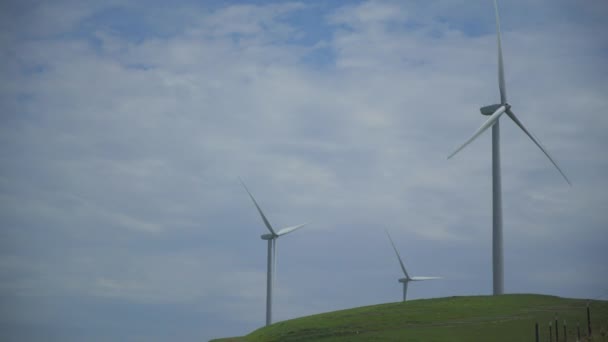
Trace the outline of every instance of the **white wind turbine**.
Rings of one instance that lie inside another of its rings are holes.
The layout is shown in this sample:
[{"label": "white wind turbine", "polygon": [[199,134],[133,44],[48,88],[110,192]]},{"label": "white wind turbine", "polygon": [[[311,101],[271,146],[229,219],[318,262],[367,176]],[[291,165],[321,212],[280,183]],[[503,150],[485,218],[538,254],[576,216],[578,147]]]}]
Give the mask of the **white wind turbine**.
[{"label": "white wind turbine", "polygon": [[396,248],[392,239],[388,231],[389,230],[385,230],[387,235],[396,254],[402,270],[405,276],[404,278],[399,279],[399,282],[403,283],[403,301],[406,301],[407,291],[409,281],[420,281],[438,279],[443,279],[440,277],[416,276],[409,276],[409,275]]},{"label": "white wind turbine", "polygon": [[502,114],[506,113],[511,119],[540,149],[548,158],[561,174],[568,184],[572,184],[570,182],[554,160],[540,143],[515,115],[511,109],[511,105],[507,101],[501,41],[500,26],[498,11],[496,0],[494,0],[497,36],[498,56],[498,79],[500,95],[500,103],[483,107],[479,109],[483,115],[489,115],[487,121],[463,144],[450,155],[448,159],[452,157],[480,135],[490,127],[492,127],[492,157],[493,211],[493,232],[492,236],[493,256],[493,294],[498,295],[503,294],[504,290],[502,220],[501,191],[500,156],[500,148],[499,144],[500,138],[499,119]]},{"label": "white wind turbine", "polygon": [[306,225],[306,223],[281,229],[275,232],[273,228],[262,211],[255,199],[243,181],[239,179],[241,183],[249,195],[261,217],[265,225],[270,233],[261,235],[261,238],[268,241],[267,270],[267,286],[266,309],[266,326],[272,324],[272,292],[274,284],[274,278],[276,266],[276,240],[280,237],[296,230]]}]

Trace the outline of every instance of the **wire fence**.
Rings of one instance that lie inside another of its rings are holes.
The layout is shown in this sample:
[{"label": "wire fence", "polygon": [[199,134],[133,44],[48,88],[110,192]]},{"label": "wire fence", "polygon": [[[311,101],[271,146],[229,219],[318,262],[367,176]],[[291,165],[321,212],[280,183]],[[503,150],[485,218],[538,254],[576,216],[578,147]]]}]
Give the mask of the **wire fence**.
[{"label": "wire fence", "polygon": [[[570,327],[565,319],[561,320],[556,315],[555,319],[544,324],[535,323],[534,331],[535,341],[538,342],[550,341],[548,342],[589,341],[608,341],[608,332],[603,328],[596,332],[593,331],[591,309],[590,301],[588,302],[585,309],[585,316],[586,320],[583,322],[577,321],[575,326],[570,324]],[[603,295],[591,300],[595,300],[605,296]]]}]

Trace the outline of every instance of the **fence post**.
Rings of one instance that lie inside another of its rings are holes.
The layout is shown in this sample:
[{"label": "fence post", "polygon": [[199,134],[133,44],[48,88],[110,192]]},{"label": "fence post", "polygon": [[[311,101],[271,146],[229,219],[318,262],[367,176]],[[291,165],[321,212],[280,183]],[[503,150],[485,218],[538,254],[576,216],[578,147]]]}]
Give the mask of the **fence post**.
[{"label": "fence post", "polygon": [[567,337],[567,327],[566,320],[564,320],[563,323],[563,327],[564,341],[567,342],[568,338]]},{"label": "fence post", "polygon": [[549,342],[552,342],[553,338],[552,340],[552,323],[550,320],[549,325]]},{"label": "fence post", "polygon": [[559,342],[559,328],[557,316],[556,314],[555,319],[555,330],[556,342]]},{"label": "fence post", "polygon": [[591,323],[590,314],[590,310],[589,303],[587,303],[587,317],[588,331],[588,335],[591,336],[592,334]]},{"label": "fence post", "polygon": [[577,341],[580,341],[581,337],[580,330],[580,325],[578,321],[577,324]]},{"label": "fence post", "polygon": [[535,342],[539,342],[539,329],[538,322],[536,322],[535,325]]}]

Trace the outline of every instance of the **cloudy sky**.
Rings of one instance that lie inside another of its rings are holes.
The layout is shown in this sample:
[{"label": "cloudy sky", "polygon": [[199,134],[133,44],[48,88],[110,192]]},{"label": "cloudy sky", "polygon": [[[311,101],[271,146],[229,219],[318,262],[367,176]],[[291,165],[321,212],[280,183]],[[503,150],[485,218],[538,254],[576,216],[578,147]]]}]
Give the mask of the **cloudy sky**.
[{"label": "cloudy sky", "polygon": [[[495,30],[491,0],[283,2],[247,1],[60,1],[2,1],[0,13],[0,339],[63,341],[196,341],[248,333],[264,324],[266,245],[260,238],[266,229],[237,178],[242,177],[276,228],[311,221],[310,225],[279,240],[275,308],[275,320],[352,307],[397,301],[401,299],[400,268],[383,230],[389,228],[411,274],[445,276],[444,280],[410,285],[410,299],[491,293],[491,175],[489,131],[449,161],[445,158],[484,121],[477,108],[498,102]],[[529,292],[588,298],[608,295],[608,134],[608,38],[608,6],[604,0],[517,0],[500,2],[507,86],[513,110],[554,156],[574,185],[568,186],[546,158],[506,116],[502,120],[503,190],[506,292]]]}]

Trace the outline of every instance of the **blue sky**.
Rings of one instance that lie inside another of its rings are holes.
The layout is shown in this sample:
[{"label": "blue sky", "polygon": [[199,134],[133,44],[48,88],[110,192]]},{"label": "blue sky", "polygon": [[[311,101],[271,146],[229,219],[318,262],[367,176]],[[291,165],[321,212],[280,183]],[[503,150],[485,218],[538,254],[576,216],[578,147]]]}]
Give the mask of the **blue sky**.
[{"label": "blue sky", "polygon": [[[491,207],[490,134],[485,134],[451,160],[445,158],[484,121],[477,108],[498,101],[492,1],[469,1],[383,1],[297,2],[235,1],[177,2],[105,1],[3,2],[0,6],[0,234],[0,335],[2,339],[65,341],[200,340],[248,333],[264,324],[266,245],[259,237],[266,230],[237,178],[242,176],[275,227],[311,221],[310,225],[279,240],[275,309],[275,320],[401,299],[400,269],[383,229],[389,229],[411,274],[440,275],[446,279],[409,286],[410,299],[491,293]],[[507,86],[513,110],[550,151],[574,184],[571,188],[527,137],[512,122],[502,118],[503,195],[506,292],[533,292],[585,298],[608,295],[607,234],[608,144],[608,71],[607,6],[603,0],[576,1],[500,1]]]}]

